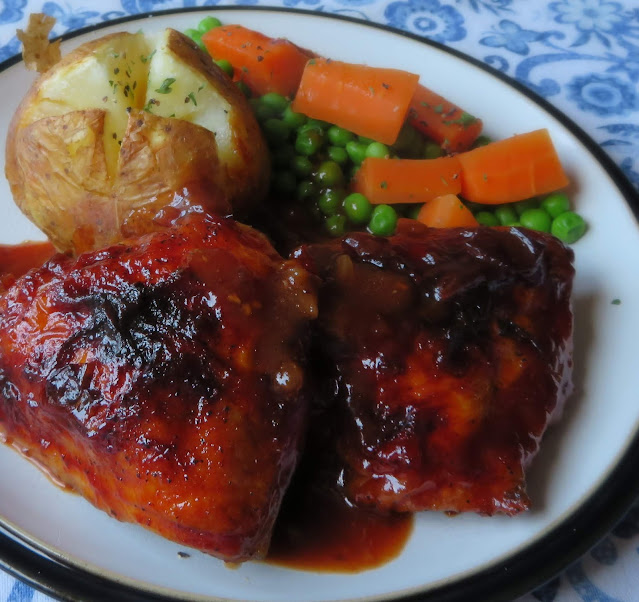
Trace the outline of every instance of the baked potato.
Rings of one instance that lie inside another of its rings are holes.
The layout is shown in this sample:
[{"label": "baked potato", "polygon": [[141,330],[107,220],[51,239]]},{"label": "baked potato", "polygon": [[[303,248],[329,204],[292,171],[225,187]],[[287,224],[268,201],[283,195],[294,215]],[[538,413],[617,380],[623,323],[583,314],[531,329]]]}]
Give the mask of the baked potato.
[{"label": "baked potato", "polygon": [[81,46],[63,58],[35,82],[14,115],[7,138],[5,170],[16,204],[50,239],[59,250],[76,253],[103,247],[126,237],[154,229],[153,220],[166,205],[185,201],[193,191],[205,190],[207,209],[220,213],[245,214],[267,191],[270,167],[265,142],[247,100],[220,68],[187,37],[171,28],[156,36],[126,33],[112,34]]}]

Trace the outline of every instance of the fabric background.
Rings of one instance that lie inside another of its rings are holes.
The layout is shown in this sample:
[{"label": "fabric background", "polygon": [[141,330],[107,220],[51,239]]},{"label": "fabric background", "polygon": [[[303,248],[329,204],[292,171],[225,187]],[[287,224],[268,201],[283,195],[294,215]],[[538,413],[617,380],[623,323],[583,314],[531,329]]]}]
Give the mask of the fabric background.
[{"label": "fabric background", "polygon": [[[36,0],[0,0],[0,63],[20,51],[15,29],[25,26],[29,12],[46,12],[58,20],[53,33],[57,35],[90,25],[137,13],[184,7],[227,5],[261,5],[294,7],[347,15],[387,25],[432,39],[471,55],[510,76],[542,96],[573,119],[608,153],[639,191],[639,0],[608,1],[604,0],[372,0],[104,0],[97,2],[86,0],[68,0],[55,2]],[[616,528],[587,554],[546,585],[521,598],[518,602],[632,602],[639,599],[639,505],[636,505]],[[51,599],[0,571],[0,602],[43,602]],[[200,17],[194,15],[194,27]]]}]

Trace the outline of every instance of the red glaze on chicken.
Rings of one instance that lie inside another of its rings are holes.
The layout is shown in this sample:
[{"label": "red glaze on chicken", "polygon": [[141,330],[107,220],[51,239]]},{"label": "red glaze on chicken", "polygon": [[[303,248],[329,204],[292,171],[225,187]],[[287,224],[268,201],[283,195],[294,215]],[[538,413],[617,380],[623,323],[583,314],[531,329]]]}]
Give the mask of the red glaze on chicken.
[{"label": "red glaze on chicken", "polygon": [[267,552],[274,521],[298,458],[308,407],[303,370],[308,321],[316,317],[315,280],[293,260],[283,261],[261,233],[227,219],[193,215],[174,228],[73,259],[60,254],[9,285],[0,298],[0,425],[5,437],[57,479],[115,517],[142,525],[165,537],[234,562],[262,556]]},{"label": "red glaze on chicken", "polygon": [[389,240],[357,232],[330,243],[303,246],[293,254],[310,270],[322,277],[324,283],[320,293],[318,365],[322,364],[331,383],[325,393],[326,407],[312,423],[317,432],[310,440],[335,441],[333,458],[324,459],[323,478],[331,464],[333,483],[351,503],[387,511],[433,510],[513,515],[530,507],[525,488],[525,467],[536,451],[549,421],[558,413],[571,390],[572,317],[570,301],[573,276],[573,252],[552,236],[521,229],[429,229],[407,219]]}]

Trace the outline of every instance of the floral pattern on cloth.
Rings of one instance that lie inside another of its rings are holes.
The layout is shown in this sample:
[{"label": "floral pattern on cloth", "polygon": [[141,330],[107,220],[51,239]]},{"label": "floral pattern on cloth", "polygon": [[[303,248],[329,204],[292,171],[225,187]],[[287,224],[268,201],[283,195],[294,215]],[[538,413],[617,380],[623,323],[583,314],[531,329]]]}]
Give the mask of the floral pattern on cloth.
[{"label": "floral pattern on cloth", "polygon": [[[188,7],[250,5],[291,7],[345,15],[383,24],[442,43],[482,61],[518,81],[566,113],[605,149],[639,191],[639,8],[633,0],[384,0],[104,0],[98,3],[87,0],[42,1],[38,0],[0,0],[0,62],[9,59],[21,50],[15,34],[16,28],[25,27],[29,12],[44,12],[57,18],[53,34],[58,35],[98,23],[141,13]],[[522,598],[517,602],[633,602],[639,599],[639,503],[607,537],[555,579]],[[51,599],[0,571],[0,602],[44,602]]]}]

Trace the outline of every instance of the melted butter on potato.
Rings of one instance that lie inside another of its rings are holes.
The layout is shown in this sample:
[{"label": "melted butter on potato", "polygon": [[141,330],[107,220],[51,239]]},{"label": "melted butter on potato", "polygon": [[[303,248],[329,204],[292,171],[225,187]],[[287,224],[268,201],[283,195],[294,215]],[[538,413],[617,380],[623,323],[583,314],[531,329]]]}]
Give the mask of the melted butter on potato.
[{"label": "melted butter on potato", "polygon": [[266,194],[269,175],[268,153],[259,127],[245,97],[220,69],[182,33],[169,29],[155,36],[125,33],[113,34],[81,46],[61,60],[36,81],[15,114],[8,134],[5,171],[15,200],[23,212],[43,230],[60,250],[76,253],[98,248],[155,228],[154,216],[186,189],[205,191],[199,199],[210,211],[243,213]]}]

